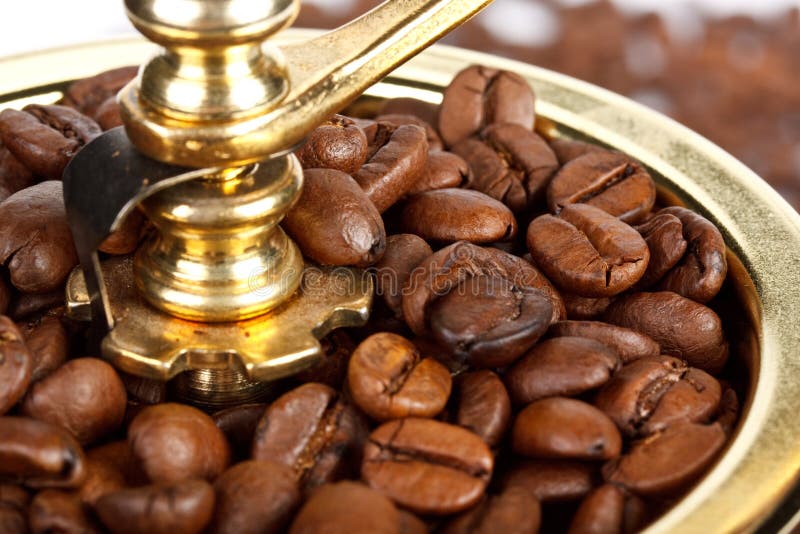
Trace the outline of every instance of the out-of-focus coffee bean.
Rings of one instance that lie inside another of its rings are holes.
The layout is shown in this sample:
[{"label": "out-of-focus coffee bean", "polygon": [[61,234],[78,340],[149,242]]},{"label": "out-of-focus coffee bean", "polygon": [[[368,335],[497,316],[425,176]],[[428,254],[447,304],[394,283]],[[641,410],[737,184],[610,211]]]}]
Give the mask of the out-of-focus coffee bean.
[{"label": "out-of-focus coffee bean", "polygon": [[451,152],[437,150],[428,152],[426,163],[421,175],[407,193],[409,196],[432,190],[460,187],[468,182],[471,174],[468,163],[457,155]]},{"label": "out-of-focus coffee bean", "polygon": [[400,517],[397,509],[391,501],[379,493],[360,483],[351,481],[344,481],[333,484],[326,484],[315,491],[302,507],[295,518],[289,530],[289,534],[352,534],[356,532],[366,532],[378,534],[399,534]]},{"label": "out-of-focus coffee bean", "polygon": [[737,394],[732,388],[728,387],[723,391],[720,402],[716,422],[721,426],[727,437],[732,434],[738,418],[740,406]]},{"label": "out-of-focus coffee bean", "polygon": [[289,212],[283,222],[284,229],[295,239],[305,256],[325,265],[352,265],[365,267],[378,261],[383,254],[386,244],[386,235],[384,225],[379,213],[353,178],[343,172],[330,169],[309,169],[304,172],[305,179],[302,193],[297,203]]},{"label": "out-of-focus coffee bean", "polygon": [[22,413],[34,418],[61,426],[71,432],[81,444],[92,443],[118,429],[124,417],[127,397],[124,385],[112,366],[104,361],[94,358],[79,358],[69,361],[43,379],[32,386],[22,405]]},{"label": "out-of-focus coffee bean", "polygon": [[309,383],[301,386],[283,395],[273,402],[264,413],[258,424],[253,438],[252,457],[256,460],[271,460],[292,468],[296,478],[307,491],[323,484],[350,476],[357,472],[367,431],[365,422],[358,412],[343,400],[335,390],[322,384]]},{"label": "out-of-focus coffee bean", "polygon": [[403,113],[383,113],[375,117],[376,122],[384,122],[392,124],[398,127],[404,125],[413,125],[424,128],[429,151],[441,151],[444,147],[442,141],[438,133],[430,123],[415,115]]},{"label": "out-of-focus coffee bean", "polygon": [[28,534],[28,527],[26,513],[31,497],[25,489],[20,486],[13,484],[0,484],[0,532],[8,534]]},{"label": "out-of-focus coffee bean", "polygon": [[645,496],[661,496],[673,494],[694,481],[714,460],[725,443],[725,434],[719,424],[705,425],[693,423],[683,423],[671,426],[662,432],[654,434],[633,445],[628,453],[606,464],[603,468],[603,473],[607,481],[624,486],[632,492]]},{"label": "out-of-focus coffee bean", "polygon": [[646,243],[639,233],[630,226],[602,210],[588,204],[568,204],[560,212],[558,216],[542,215],[531,222],[527,232],[527,244],[535,263],[560,289],[583,296],[592,297],[606,297],[615,295],[629,288],[639,280],[644,273],[649,260],[649,253]]},{"label": "out-of-focus coffee bean", "polygon": [[68,431],[52,424],[24,417],[2,416],[0,420],[0,479],[20,482],[31,488],[50,487],[76,488],[82,483],[86,475],[85,457],[81,447]]},{"label": "out-of-focus coffee bean", "polygon": [[16,326],[8,317],[0,315],[0,416],[9,411],[25,393],[30,383],[33,365],[31,353],[24,341],[22,334]]},{"label": "out-of-focus coffee bean", "polygon": [[514,468],[505,475],[502,484],[504,488],[520,486],[528,491],[541,502],[555,502],[575,500],[583,497],[592,489],[595,467],[592,463],[560,460],[527,460],[514,463]]},{"label": "out-of-focus coffee bean", "polygon": [[367,159],[367,139],[363,132],[352,119],[341,115],[334,115],[332,118],[323,123],[310,133],[305,142],[295,153],[304,169],[315,168],[324,168],[335,169],[350,174],[356,172]]},{"label": "out-of-focus coffee bean", "polygon": [[640,221],[653,207],[656,195],[655,184],[645,169],[626,155],[612,152],[590,152],[574,159],[563,166],[555,175],[547,187],[547,200],[549,209],[556,214],[567,205],[575,203],[585,203],[599,208],[629,223]]},{"label": "out-of-focus coffee bean", "polygon": [[92,118],[96,121],[103,131],[106,131],[124,124],[120,114],[120,107],[118,102],[116,96],[111,96],[104,101],[97,109]]},{"label": "out-of-focus coffee bean", "polygon": [[385,100],[380,110],[380,115],[399,114],[412,115],[416,116],[432,125],[437,125],[438,110],[439,106],[429,102],[409,97],[397,97]]},{"label": "out-of-focus coffee bean", "polygon": [[519,486],[512,486],[501,494],[492,496],[470,510],[456,517],[447,524],[441,532],[448,534],[489,534],[501,532],[505,534],[535,534],[539,532],[541,521],[541,506],[531,493]]},{"label": "out-of-focus coffee bean", "polygon": [[714,311],[703,305],[672,292],[642,292],[627,295],[618,299],[608,308],[603,317],[605,321],[641,332],[650,337],[659,344],[663,353],[686,360],[690,365],[713,374],[719,372],[724,366],[728,357],[728,346],[723,330],[721,320]]},{"label": "out-of-focus coffee bean", "polygon": [[275,462],[250,460],[239,463],[225,471],[214,483],[216,498],[215,515],[209,531],[214,534],[269,534],[283,532],[300,501],[300,493],[291,468]]},{"label": "out-of-focus coffee bean", "polygon": [[397,234],[388,236],[386,250],[382,259],[375,265],[376,271],[376,291],[383,299],[391,310],[398,316],[402,316],[402,291],[411,276],[413,270],[424,260],[432,254],[432,248],[421,238],[412,234]]},{"label": "out-of-focus coffee bean", "polygon": [[398,510],[399,516],[399,534],[429,534],[429,527],[420,518],[408,511],[400,509]]},{"label": "out-of-focus coffee bean", "polygon": [[541,458],[555,458],[587,460],[616,458],[621,453],[622,439],[613,421],[604,413],[590,404],[574,399],[562,397],[550,397],[533,402],[523,409],[515,418],[512,429],[512,444],[515,452],[522,455]]},{"label": "out-of-focus coffee bean", "polygon": [[144,216],[137,208],[127,215],[118,229],[113,232],[100,244],[99,249],[102,252],[114,255],[122,255],[129,254],[135,251],[142,235],[142,231],[145,221]]},{"label": "out-of-focus coffee bean", "polygon": [[85,508],[77,493],[61,490],[47,489],[41,491],[33,498],[28,512],[30,529],[32,534],[48,534],[56,532],[90,534],[100,534],[100,530]]},{"label": "out-of-focus coffee bean", "polygon": [[98,107],[102,105],[108,98],[113,97],[129,82],[137,75],[138,66],[127,66],[104,71],[94,76],[76,81],[67,89],[62,104],[75,108],[87,115],[92,116],[97,112]]},{"label": "out-of-focus coffee bean", "polygon": [[373,431],[365,448],[362,476],[368,485],[384,494],[401,506],[419,514],[446,515],[462,511],[472,506],[479,501],[491,476],[493,468],[493,457],[488,447],[481,438],[463,428],[429,419],[407,418],[385,423]]},{"label": "out-of-focus coffee bean", "polygon": [[0,204],[0,263],[5,264],[9,270],[11,283],[19,290],[28,293],[45,293],[59,288],[78,261],[71,234],[67,223],[61,181],[46,181],[18,192]]},{"label": "out-of-focus coffee bean", "polygon": [[502,203],[478,191],[448,188],[424,192],[409,198],[403,208],[401,216],[401,226],[405,232],[415,234],[427,240],[441,242],[467,241],[480,244],[513,239],[517,232],[517,223],[511,211]]},{"label": "out-of-focus coffee bean", "polygon": [[256,428],[268,405],[263,403],[253,403],[233,406],[218,411],[213,414],[212,418],[217,426],[225,435],[231,448],[234,461],[249,458]]},{"label": "out-of-focus coffee bean", "polygon": [[574,320],[590,320],[599,317],[607,308],[613,299],[606,297],[594,298],[588,297],[584,297],[563,291],[561,293],[565,308],[567,317]]},{"label": "out-of-focus coffee bean", "polygon": [[191,478],[201,478],[212,480],[221,474],[230,462],[230,449],[223,433],[217,427],[211,417],[191,406],[173,403],[164,403],[146,407],[134,418],[128,429],[128,441],[135,456],[142,466],[150,481],[157,483],[169,484]]},{"label": "out-of-focus coffee bean", "polygon": [[31,375],[31,381],[36,382],[50,374],[63,364],[66,360],[69,347],[67,333],[59,317],[53,316],[45,316],[19,325],[20,330],[30,351],[33,365]]},{"label": "out-of-focus coffee bean", "polygon": [[129,445],[124,439],[107,443],[91,449],[86,452],[86,478],[79,490],[80,496],[84,503],[94,505],[101,496],[130,486],[141,485],[147,483],[145,476],[133,455]]},{"label": "out-of-focus coffee bean", "polygon": [[479,370],[465,373],[459,376],[457,380],[458,399],[455,420],[457,424],[470,430],[479,436],[491,447],[498,446],[509,426],[511,415],[511,404],[508,393],[502,381],[494,372],[487,370]]},{"label": "out-of-focus coffee bean", "polygon": [[2,277],[0,277],[0,314],[5,314],[8,309],[9,304],[11,299],[11,292],[8,285]]},{"label": "out-of-focus coffee bean", "polygon": [[355,346],[349,335],[343,330],[336,330],[327,336],[320,340],[324,357],[323,361],[316,365],[296,374],[295,378],[301,383],[315,382],[322,383],[336,389],[340,389],[346,378],[348,363]]},{"label": "out-of-focus coffee bean", "polygon": [[123,489],[100,497],[95,506],[95,511],[105,527],[114,534],[137,534],[146,532],[153,534],[200,533],[210,521],[214,510],[214,490],[206,480],[190,479],[166,485],[153,485]]},{"label": "out-of-focus coffee bean", "polygon": [[582,502],[571,522],[568,534],[607,534],[622,533],[625,508],[625,495],[622,489],[612,484],[604,484],[591,492]]},{"label": "out-of-focus coffee bean", "polygon": [[475,65],[467,68],[458,73],[445,90],[438,116],[438,130],[447,146],[452,146],[464,139],[477,134],[486,126],[497,123],[516,123],[529,130],[533,129],[535,118],[535,97],[532,89],[524,79],[515,73]]},{"label": "out-of-focus coffee bean", "polygon": [[620,359],[613,349],[590,338],[565,336],[549,339],[537,344],[505,373],[505,378],[511,397],[515,404],[526,404],[542,398],[554,396],[575,396],[605,384],[620,365]]},{"label": "out-of-focus coffee bean", "polygon": [[582,141],[572,140],[561,138],[557,138],[549,141],[549,145],[557,157],[559,164],[563,166],[570,161],[590,152],[606,152],[606,149],[594,144],[588,143]]},{"label": "out-of-focus coffee bean", "polygon": [[672,214],[659,212],[650,220],[636,227],[644,238],[650,251],[650,261],[644,276],[636,283],[636,288],[647,289],[661,278],[680,261],[686,251],[687,243],[683,236],[683,226],[680,220]]},{"label": "out-of-focus coffee bean", "polygon": [[569,336],[575,336],[593,339],[607,346],[616,352],[624,365],[640,358],[649,356],[654,357],[660,355],[660,347],[656,342],[646,335],[631,329],[597,321],[575,321],[569,320],[554,323],[548,331],[548,336],[554,337]]},{"label": "out-of-focus coffee bean", "polygon": [[0,203],[13,194],[34,184],[36,179],[32,172],[19,161],[0,141]]}]

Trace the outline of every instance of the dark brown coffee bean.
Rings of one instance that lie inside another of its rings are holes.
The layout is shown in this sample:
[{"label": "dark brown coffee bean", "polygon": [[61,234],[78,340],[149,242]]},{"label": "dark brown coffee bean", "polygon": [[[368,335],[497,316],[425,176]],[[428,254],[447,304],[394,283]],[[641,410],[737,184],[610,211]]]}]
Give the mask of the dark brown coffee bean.
[{"label": "dark brown coffee bean", "polygon": [[660,355],[660,347],[653,339],[635,330],[597,321],[576,321],[571,320],[555,322],[548,330],[548,337],[576,336],[593,339],[605,345],[615,351],[624,365],[640,358],[650,356],[654,357]]},{"label": "dark brown coffee bean", "polygon": [[384,494],[401,506],[419,514],[446,515],[465,510],[479,501],[491,476],[493,467],[493,457],[487,445],[476,435],[460,427],[429,419],[407,418],[385,423],[373,431],[365,448],[361,475],[368,485]]},{"label": "dark brown coffee bean", "polygon": [[32,386],[22,405],[22,413],[34,418],[61,426],[71,432],[82,445],[92,443],[118,429],[124,417],[127,397],[124,385],[112,366],[101,360],[94,358],[79,358],[69,361],[48,376]]},{"label": "dark brown coffee bean", "polygon": [[706,425],[691,423],[683,423],[668,427],[665,431],[654,434],[633,445],[629,452],[618,459],[610,462],[603,467],[603,474],[609,482],[621,485],[633,492],[645,496],[658,496],[671,495],[684,488],[698,478],[714,460],[725,443],[725,435],[719,424]]},{"label": "dark brown coffee bean", "polygon": [[432,190],[462,187],[470,178],[470,168],[466,161],[454,153],[436,150],[437,151],[429,151],[424,169],[415,183],[406,194],[410,196]]},{"label": "dark brown coffee bean", "polygon": [[728,387],[723,391],[718,409],[716,421],[721,427],[727,436],[730,437],[734,431],[738,418],[740,407],[738,397],[736,393],[732,388]]},{"label": "dark brown coffee bean", "polygon": [[203,478],[212,481],[225,470],[230,461],[230,449],[224,435],[216,426],[210,416],[191,406],[173,403],[165,403],[146,407],[134,418],[128,429],[128,440],[134,455],[141,464],[150,481],[159,484],[170,484],[192,478]]},{"label": "dark brown coffee bean", "polygon": [[553,309],[552,322],[566,319],[566,308],[560,294],[553,284],[531,263],[530,258],[522,258],[493,247],[484,249],[503,274],[502,276],[512,281],[516,286],[539,290],[547,296],[551,303]]},{"label": "dark brown coffee bean", "polygon": [[650,261],[644,275],[635,286],[637,288],[646,289],[661,279],[683,256],[687,247],[687,243],[683,236],[683,226],[680,220],[673,215],[660,212],[650,220],[636,227],[644,238],[650,251]]},{"label": "dark brown coffee bean", "polygon": [[0,315],[0,416],[9,411],[26,392],[30,383],[33,365],[31,353],[25,343],[22,334],[13,322],[8,317]]},{"label": "dark brown coffee bean", "polygon": [[378,261],[383,254],[386,244],[386,235],[383,222],[378,212],[358,184],[348,174],[330,169],[309,169],[304,172],[305,179],[302,193],[297,203],[289,212],[283,222],[284,229],[295,239],[305,256],[325,265],[352,265],[365,267]]},{"label": "dark brown coffee bean", "polygon": [[332,118],[323,123],[310,133],[305,142],[295,153],[304,169],[315,168],[324,168],[335,169],[350,174],[356,172],[367,159],[367,139],[363,132],[352,119],[342,115],[334,115]]},{"label": "dark brown coffee bean", "polygon": [[48,489],[40,492],[33,498],[28,512],[30,529],[32,534],[69,533],[92,534],[100,534],[100,530],[88,513],[77,493],[53,489]]},{"label": "dark brown coffee bean", "polygon": [[529,492],[541,502],[555,502],[575,500],[580,498],[587,494],[593,487],[593,476],[595,469],[594,465],[590,463],[559,460],[526,460],[521,462],[517,462],[512,470],[506,474],[503,480],[503,487],[508,488],[520,486]]},{"label": "dark brown coffee bean", "polygon": [[428,145],[425,135],[425,130],[415,125],[404,125],[396,127],[387,142],[377,150],[359,170],[352,175],[380,213],[384,212],[407,193],[421,176],[427,157]]},{"label": "dark brown coffee bean", "polygon": [[581,337],[556,337],[537,344],[505,373],[505,378],[511,397],[515,404],[526,404],[542,398],[554,396],[575,396],[605,384],[620,365],[620,360],[616,352],[609,347],[592,339]]},{"label": "dark brown coffee bean", "polygon": [[692,366],[713,374],[719,372],[724,366],[728,357],[728,344],[725,338],[720,319],[715,312],[703,305],[672,292],[643,293],[629,294],[615,301],[604,314],[605,321],[641,332],[650,337],[659,344],[663,353],[685,360]]},{"label": "dark brown coffee bean", "polygon": [[541,506],[531,493],[519,486],[513,486],[502,493],[490,497],[472,509],[456,517],[447,524],[441,532],[448,534],[489,534],[501,532],[505,534],[538,534],[541,521]]},{"label": "dark brown coffee bean", "polygon": [[590,320],[599,317],[605,311],[612,301],[611,298],[605,297],[596,298],[584,297],[563,291],[561,292],[562,297],[566,311],[566,315],[569,319],[576,320]]},{"label": "dark brown coffee bean", "polygon": [[340,389],[346,378],[348,364],[355,345],[350,337],[345,331],[340,329],[333,332],[319,341],[325,358],[318,364],[294,375],[300,383],[317,382],[327,385],[335,389]]},{"label": "dark brown coffee bean", "polygon": [[137,75],[138,66],[126,66],[102,72],[94,76],[76,81],[67,89],[63,102],[64,105],[76,108],[83,113],[90,116],[95,114],[99,106],[109,98],[114,96],[129,82]]},{"label": "dark brown coffee bean", "polygon": [[531,457],[588,460],[616,458],[620,453],[622,444],[621,437],[612,420],[605,414],[593,406],[578,400],[562,397],[549,397],[531,403],[516,416],[512,429],[512,443],[514,451],[519,454]]},{"label": "dark brown coffee bean", "polygon": [[234,460],[248,458],[251,451],[254,434],[259,421],[267,408],[267,404],[259,403],[232,406],[213,413],[212,418],[217,426],[225,435],[231,448]]},{"label": "dark brown coffee bean", "polygon": [[513,123],[518,124],[529,130],[533,129],[535,118],[535,96],[527,82],[517,74],[476,65],[468,67],[457,74],[445,90],[438,117],[438,130],[447,146],[452,146],[464,139],[477,134],[485,126],[497,123]]},{"label": "dark brown coffee bean", "polygon": [[31,354],[32,362],[31,382],[36,382],[50,374],[62,365],[66,360],[69,347],[67,333],[59,317],[53,316],[44,316],[35,320],[24,323],[19,326]]},{"label": "dark brown coffee bean", "polygon": [[214,491],[211,485],[204,480],[190,479],[167,485],[154,485],[125,489],[107,494],[97,500],[95,509],[104,526],[114,534],[132,534],[145,532],[155,534],[171,534],[180,533],[193,534],[202,532],[211,519],[214,508]]},{"label": "dark brown coffee bean", "polygon": [[392,124],[397,127],[409,124],[424,128],[428,145],[430,151],[441,151],[444,147],[442,141],[438,133],[432,125],[420,117],[412,114],[398,113],[383,113],[374,119],[378,122],[384,122]]},{"label": "dark brown coffee bean", "polygon": [[27,534],[29,531],[26,517],[23,509],[6,502],[0,502],[0,532],[8,534]]},{"label": "dark brown coffee bean", "polygon": [[301,386],[283,395],[271,404],[258,423],[253,440],[252,457],[256,460],[271,460],[292,468],[296,478],[306,490],[352,475],[357,471],[367,430],[365,422],[352,406],[344,402],[335,390],[322,384],[309,383]]},{"label": "dark brown coffee bean", "polygon": [[135,485],[145,484],[146,480],[130,449],[127,441],[121,440],[108,443],[86,451],[86,478],[79,490],[79,494],[83,502],[93,506],[101,496]]},{"label": "dark brown coffee bean", "polygon": [[0,503],[9,504],[20,509],[26,509],[31,500],[31,496],[26,489],[19,485],[7,483],[0,483]]},{"label": "dark brown coffee bean", "polygon": [[458,399],[455,420],[457,424],[470,430],[479,436],[491,447],[497,447],[509,426],[511,415],[511,404],[508,393],[502,381],[494,372],[486,370],[480,370],[462,374],[457,378],[458,390]]},{"label": "dark brown coffee bean", "polygon": [[300,501],[300,494],[291,468],[275,462],[250,460],[239,463],[225,471],[214,483],[216,498],[215,514],[209,532],[215,534],[269,534],[283,532]]},{"label": "dark brown coffee bean", "polygon": [[30,104],[21,111],[7,109],[0,112],[0,140],[21,163],[35,174],[49,180],[59,180],[67,164],[80,148],[102,132],[101,128],[90,118],[73,109],[63,106]]},{"label": "dark brown coffee bean", "polygon": [[565,164],[555,175],[547,188],[547,200],[549,209],[556,214],[567,205],[577,203],[585,203],[601,209],[629,223],[640,221],[653,208],[656,192],[654,182],[645,169],[626,155],[613,152],[590,152]]},{"label": "dark brown coffee bean", "polygon": [[119,104],[117,100],[116,96],[111,96],[104,101],[96,110],[92,117],[104,131],[123,125],[123,121],[121,117]]},{"label": "dark brown coffee bean", "polygon": [[4,314],[7,312],[11,298],[11,292],[8,285],[5,281],[1,275],[0,278],[0,314]]},{"label": "dark brown coffee bean", "polygon": [[442,411],[450,394],[452,385],[449,370],[432,358],[422,358],[414,344],[402,337],[391,333],[377,333],[362,342],[353,353],[348,366],[348,386],[354,401],[364,412],[377,421],[383,421],[410,416],[433,417]]},{"label": "dark brown coffee bean", "polygon": [[606,152],[606,149],[597,145],[580,141],[561,138],[558,138],[549,140],[549,145],[557,157],[559,164],[564,165],[570,161],[590,152]]},{"label": "dark brown coffee bean", "polygon": [[297,514],[289,530],[289,534],[351,534],[358,532],[381,534],[399,534],[399,526],[400,518],[397,509],[391,501],[379,493],[358,482],[344,481],[334,484],[326,484],[313,493]]},{"label": "dark brown coffee bean", "polygon": [[17,192],[33,185],[36,181],[35,177],[32,172],[25,167],[0,141],[0,202]]},{"label": "dark brown coffee bean", "polygon": [[16,321],[31,320],[38,319],[44,313],[55,311],[56,316],[61,313],[57,310],[64,305],[64,292],[61,287],[57,290],[39,294],[35,293],[17,293],[10,304],[7,311],[7,315]]},{"label": "dark brown coffee bean", "polygon": [[145,216],[137,209],[126,216],[119,228],[110,234],[99,246],[100,251],[108,254],[119,255],[129,254],[135,251],[142,235],[145,222]]},{"label": "dark brown coffee bean", "polygon": [[680,262],[666,274],[659,285],[660,289],[675,292],[690,299],[703,303],[710,301],[720,290],[725,280],[727,272],[726,246],[721,234],[715,225],[700,215],[685,208],[677,207],[669,207],[658,212],[673,215],[682,222],[683,236],[689,245]]},{"label": "dark brown coffee bean", "polygon": [[621,534],[623,530],[626,497],[622,489],[612,484],[604,484],[591,492],[582,502],[571,521],[568,534]]},{"label": "dark brown coffee bean", "polygon": [[429,241],[450,242],[463,240],[475,243],[488,243],[513,239],[517,232],[517,223],[511,211],[500,202],[478,191],[448,188],[424,192],[409,198],[403,208],[401,216],[401,226],[405,232],[415,234]]},{"label": "dark brown coffee bean", "polygon": [[558,216],[544,215],[532,220],[527,232],[527,244],[536,265],[559,287],[569,292],[588,297],[606,297],[615,295],[629,288],[642,277],[649,261],[649,252],[644,240],[636,230],[600,209],[587,204],[569,204],[563,208]]},{"label": "dark brown coffee bean", "polygon": [[502,202],[516,213],[526,210],[544,199],[545,190],[551,177],[559,167],[556,157],[545,141],[531,130],[518,124],[503,123],[489,126],[481,132],[481,139],[466,139],[453,146],[452,151],[462,157],[470,165],[471,175],[466,187],[480,191]]},{"label": "dark brown coffee bean", "polygon": [[30,487],[61,487],[76,488],[82,483],[86,475],[84,453],[80,446],[66,430],[51,424],[24,417],[2,416],[0,420],[0,479],[16,481]]},{"label": "dark brown coffee bean", "polygon": [[398,317],[402,317],[402,291],[411,276],[413,270],[424,260],[432,254],[432,248],[421,238],[412,234],[397,234],[388,236],[386,250],[383,257],[376,265],[376,292],[382,296],[387,305]]},{"label": "dark brown coffee bean", "polygon": [[135,375],[118,371],[120,377],[129,396],[144,404],[156,404],[166,401],[167,393],[167,382],[150,379]]}]

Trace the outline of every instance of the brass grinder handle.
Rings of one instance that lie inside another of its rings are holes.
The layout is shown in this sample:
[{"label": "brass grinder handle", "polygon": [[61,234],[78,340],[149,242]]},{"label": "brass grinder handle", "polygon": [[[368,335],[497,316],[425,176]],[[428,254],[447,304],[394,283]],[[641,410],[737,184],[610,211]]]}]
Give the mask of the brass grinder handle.
[{"label": "brass grinder handle", "polygon": [[484,8],[492,0],[389,0],[346,25],[314,39],[277,48],[263,46],[263,40],[293,22],[299,9],[299,0],[126,0],[127,13],[136,27],[150,39],[164,46],[166,50],[143,67],[139,80],[134,80],[119,95],[127,135],[142,153],[159,161],[191,167],[236,166],[258,161],[295,147],[311,130],[399,65]]}]

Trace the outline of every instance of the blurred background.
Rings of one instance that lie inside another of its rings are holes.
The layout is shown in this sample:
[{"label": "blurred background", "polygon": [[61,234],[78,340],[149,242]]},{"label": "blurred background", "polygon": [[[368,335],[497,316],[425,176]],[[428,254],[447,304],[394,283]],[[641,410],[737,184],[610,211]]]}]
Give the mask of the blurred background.
[{"label": "blurred background", "polygon": [[[722,146],[771,183],[794,207],[800,211],[800,0],[497,0],[482,13],[443,40],[447,43],[525,61],[584,79],[632,98],[669,115]],[[133,33],[133,29],[125,17],[122,0],[28,0],[21,2],[0,2],[0,56]],[[297,26],[327,28],[338,26],[377,5],[380,0],[304,0]]]}]

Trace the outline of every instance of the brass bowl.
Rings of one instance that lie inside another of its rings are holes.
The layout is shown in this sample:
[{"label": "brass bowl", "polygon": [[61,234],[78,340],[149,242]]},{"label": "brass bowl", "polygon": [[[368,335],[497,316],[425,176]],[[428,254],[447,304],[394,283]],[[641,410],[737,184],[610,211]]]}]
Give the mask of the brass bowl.
[{"label": "brass bowl", "polygon": [[[587,139],[625,152],[645,163],[657,181],[662,201],[687,205],[714,221],[720,228],[730,248],[729,291],[734,300],[729,310],[736,320],[735,332],[728,331],[734,342],[734,357],[749,371],[741,419],[735,435],[722,457],[694,489],[648,528],[647,532],[735,532],[756,530],[774,512],[800,475],[800,380],[793,379],[800,370],[800,290],[800,217],[774,190],[741,163],[705,139],[673,121],[630,100],[576,79],[512,60],[437,44],[413,59],[368,92],[358,105],[371,106],[380,98],[411,96],[438,104],[442,90],[460,69],[477,63],[518,72],[534,86],[537,96],[538,129],[547,135]],[[51,103],[57,100],[70,81],[121,65],[138,64],[155,51],[153,45],[140,39],[123,39],[29,54],[0,61],[0,107],[21,107],[30,102]],[[282,33],[283,40],[306,39],[318,32],[294,29]]]}]

